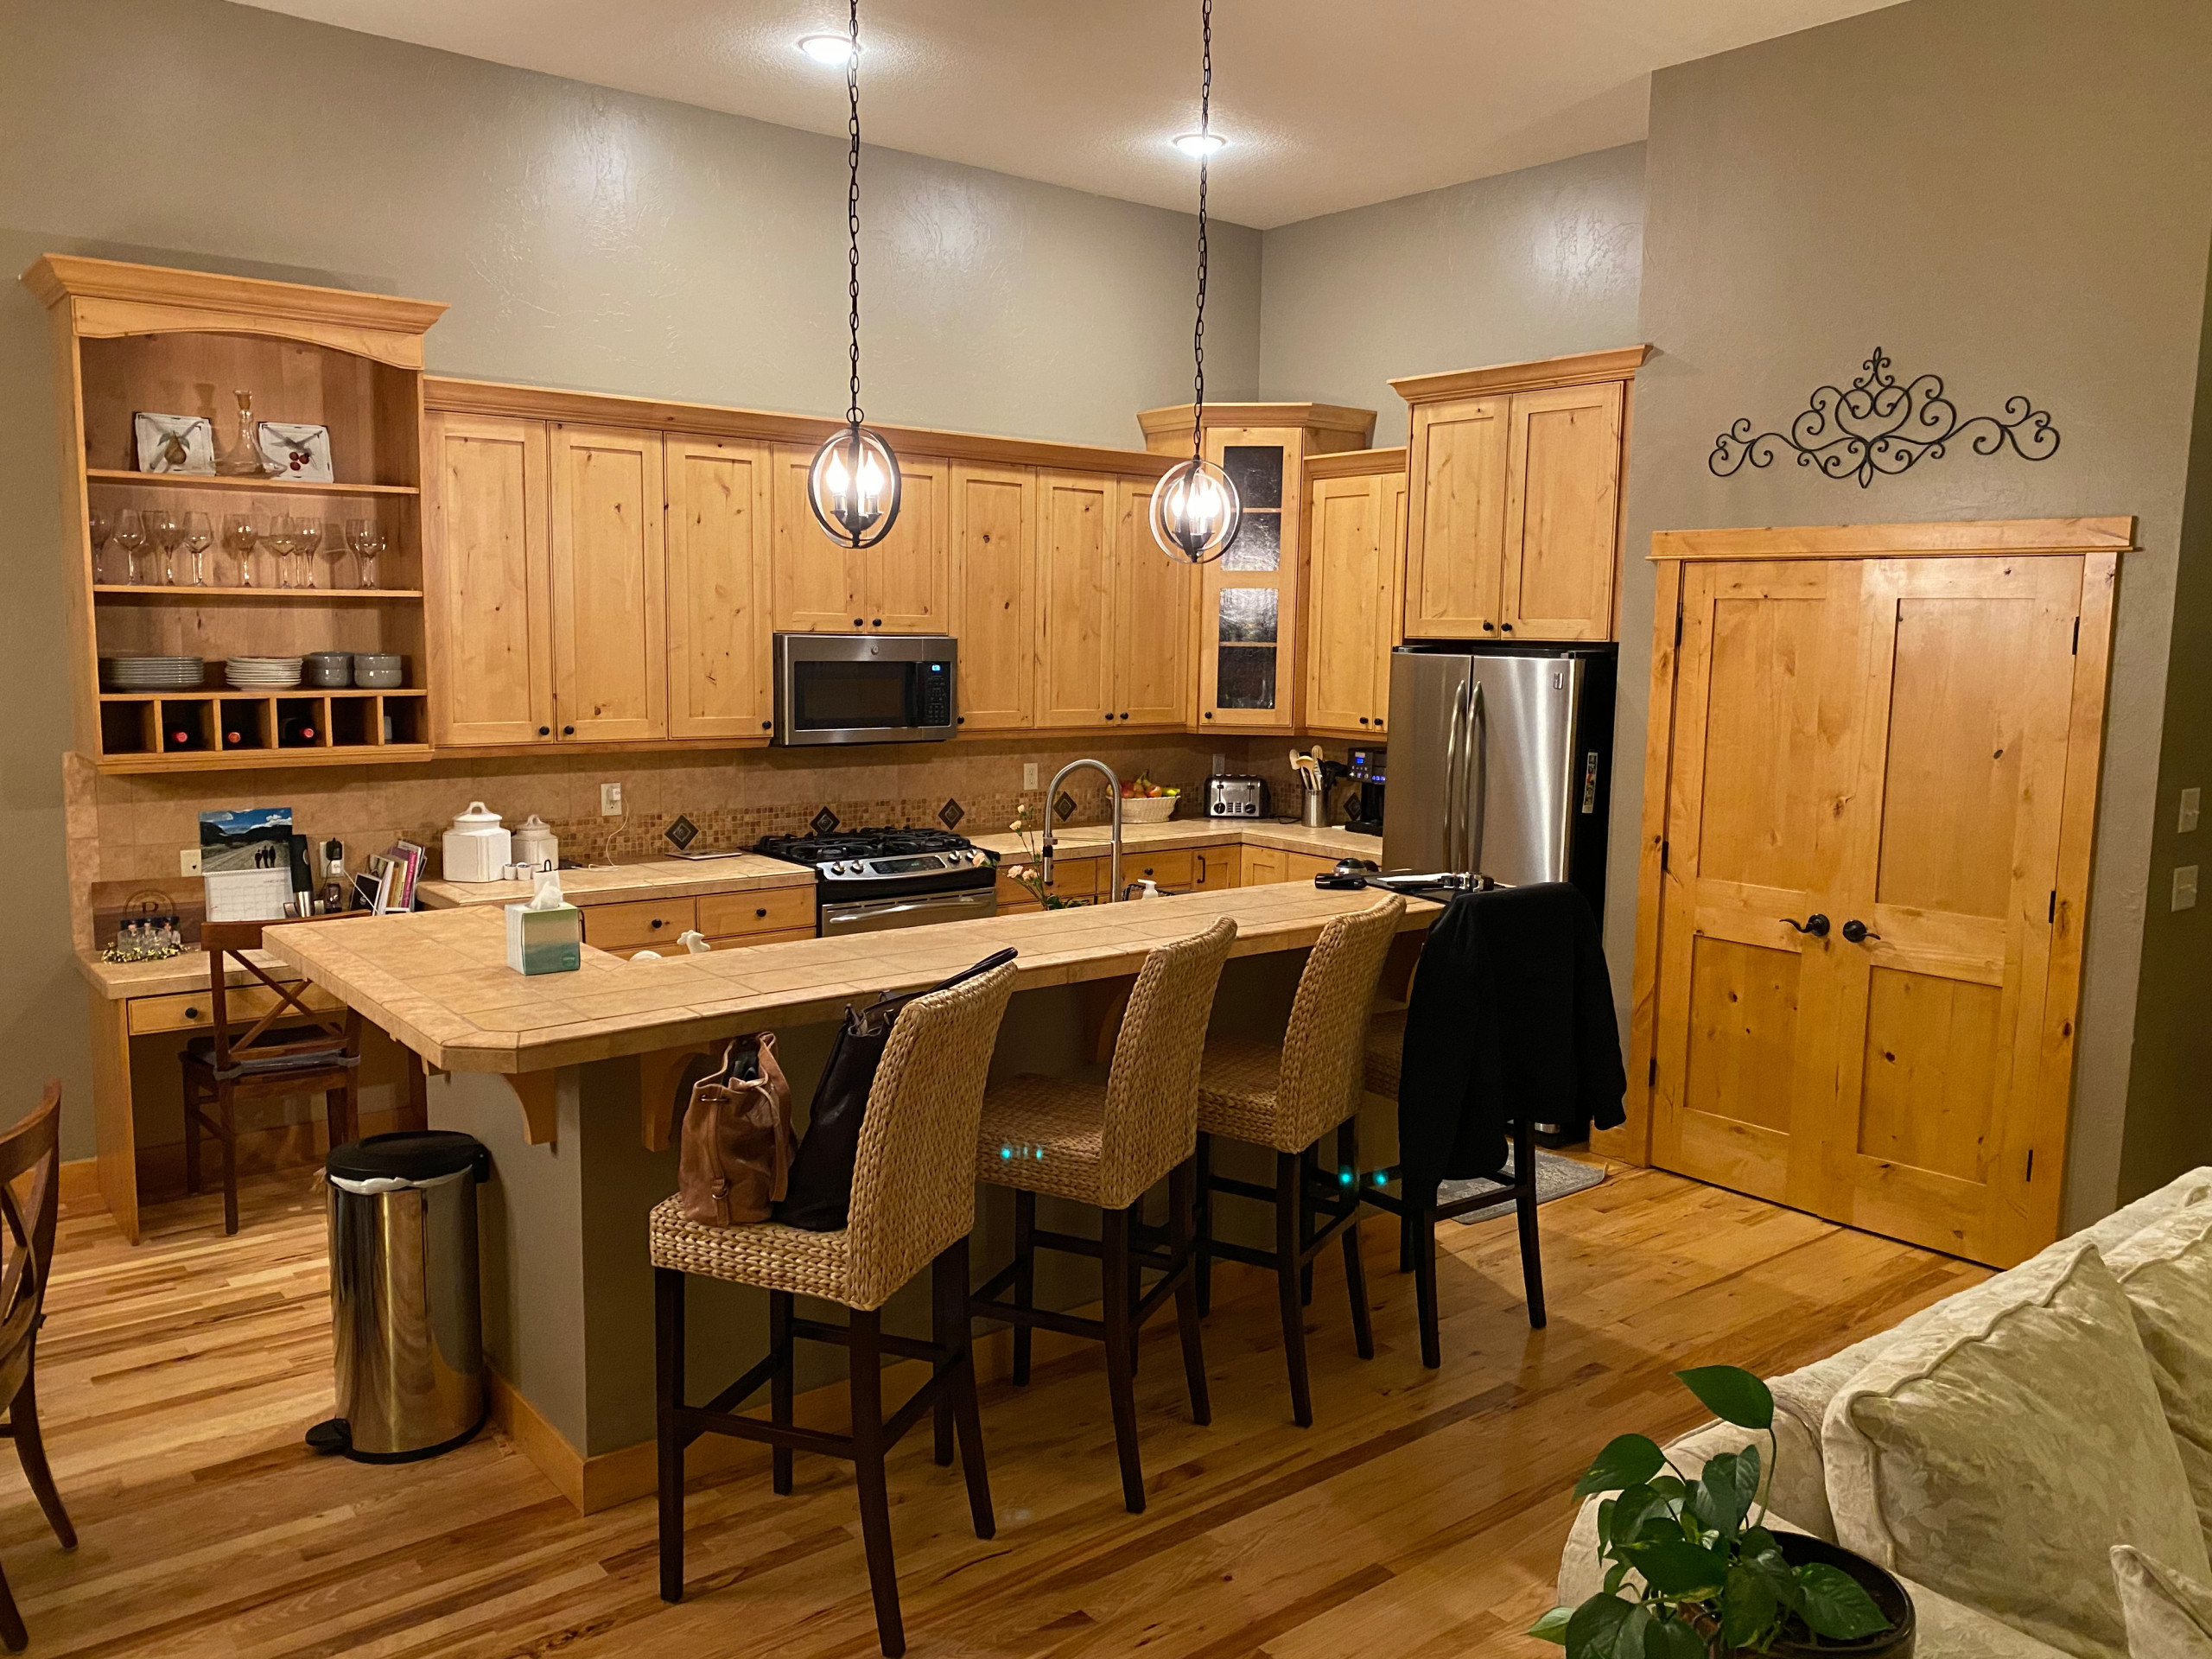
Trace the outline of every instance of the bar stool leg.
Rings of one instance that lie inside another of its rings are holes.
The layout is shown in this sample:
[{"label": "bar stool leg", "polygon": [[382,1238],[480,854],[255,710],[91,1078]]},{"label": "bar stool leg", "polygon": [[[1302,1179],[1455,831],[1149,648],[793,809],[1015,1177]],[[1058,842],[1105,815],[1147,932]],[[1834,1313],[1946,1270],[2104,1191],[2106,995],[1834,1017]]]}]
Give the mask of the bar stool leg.
[{"label": "bar stool leg", "polygon": [[1547,1320],[1537,1224],[1536,1157],[1532,1123],[1526,1117],[1516,1123],[1515,1149],[1516,1186],[1520,1189],[1516,1199],[1520,1246],[1529,1316],[1532,1328],[1543,1329]]},{"label": "bar stool leg", "polygon": [[[1341,1233],[1347,1285],[1357,1352],[1363,1359],[1373,1359],[1375,1351],[1359,1232],[1357,1191],[1345,1189],[1355,1206],[1354,1217]],[[1353,1171],[1355,1182],[1358,1167],[1357,1119],[1347,1119],[1336,1131],[1336,1154],[1338,1169]]]},{"label": "bar stool leg", "polygon": [[1171,1173],[1169,1188],[1171,1238],[1177,1272],[1183,1275],[1174,1297],[1193,1422],[1203,1427],[1211,1422],[1210,1400],[1202,1347],[1196,1253],[1201,1241],[1196,1236],[1196,1160],[1185,1161]]},{"label": "bar stool leg", "polygon": [[967,1300],[970,1287],[969,1242],[965,1236],[940,1254],[935,1264],[938,1306],[950,1313],[947,1332],[938,1338],[939,1344],[955,1348],[957,1356],[949,1367],[944,1400],[957,1434],[959,1450],[976,1537],[986,1540],[995,1537],[995,1522],[982,1448]]},{"label": "bar stool leg", "polygon": [[[791,1329],[796,1299],[791,1292],[771,1291],[769,1296],[771,1350],[779,1361],[771,1376],[772,1422],[778,1427],[791,1427],[793,1419],[793,1376],[794,1347]],[[793,1485],[793,1451],[789,1446],[779,1445],[772,1447],[772,1489],[779,1495],[790,1495]]]},{"label": "bar stool leg", "polygon": [[[932,1344],[952,1357],[965,1351],[966,1301],[969,1287],[964,1278],[954,1283],[953,1247],[948,1246],[932,1262]],[[955,1362],[949,1357],[935,1362],[932,1373],[940,1384],[932,1406],[933,1459],[939,1467],[950,1467],[954,1452],[953,1405],[949,1381]]]},{"label": "bar stool leg", "polygon": [[[1128,1303],[1132,1314],[1128,1339],[1130,1369],[1133,1377],[1141,1369],[1141,1324],[1134,1319],[1134,1311],[1142,1298],[1141,1268],[1133,1250],[1129,1255],[1125,1276],[1128,1286]],[[1144,1202],[1141,1195],[1128,1208],[1128,1237],[1134,1241],[1143,1226]]]},{"label": "bar stool leg", "polygon": [[899,1659],[906,1647],[890,1528],[882,1433],[880,1313],[855,1309],[850,1314],[849,1357],[855,1462],[863,1539],[881,1649],[887,1659]]},{"label": "bar stool leg", "polygon": [[1303,1301],[1300,1295],[1304,1160],[1302,1153],[1276,1152],[1276,1268],[1284,1347],[1295,1423],[1301,1427],[1311,1427],[1313,1419],[1305,1342]]},{"label": "bar stool leg", "polygon": [[1109,1393],[1126,1509],[1132,1514],[1142,1514],[1147,1503],[1140,1459],[1134,1395],[1133,1322],[1129,1295],[1128,1211],[1110,1209],[1102,1211],[1102,1266],[1104,1339]]},{"label": "bar stool leg", "polygon": [[1437,1300],[1435,1208],[1433,1203],[1415,1213],[1409,1211],[1408,1220],[1414,1233],[1416,1289],[1423,1365],[1430,1370],[1440,1368],[1440,1342]]},{"label": "bar stool leg", "polygon": [[1197,1136],[1195,1157],[1196,1257],[1194,1267],[1197,1308],[1201,1317],[1210,1313],[1212,1260],[1212,1149],[1211,1135],[1202,1131]]},{"label": "bar stool leg", "polygon": [[1306,1195],[1309,1188],[1308,1175],[1319,1176],[1319,1140],[1300,1155],[1300,1170],[1297,1210],[1299,1223],[1298,1243],[1301,1262],[1300,1269],[1300,1289],[1301,1306],[1311,1306],[1313,1292],[1313,1271],[1310,1261],[1305,1260],[1305,1252],[1312,1245],[1315,1233],[1314,1215]]},{"label": "bar stool leg", "polygon": [[[1033,1241],[1036,1211],[1036,1194],[1019,1188],[1015,1192],[1014,1247],[1016,1272],[1014,1287],[1014,1306],[1027,1309],[1033,1306],[1035,1249]],[[1033,1336],[1031,1326],[1017,1323],[1013,1328],[1012,1382],[1017,1386],[1027,1386],[1030,1379]]]},{"label": "bar stool leg", "polygon": [[1414,1272],[1416,1265],[1415,1231],[1415,1220],[1410,1211],[1402,1211],[1400,1216],[1400,1252],[1399,1270],[1402,1274]]},{"label": "bar stool leg", "polygon": [[657,1432],[660,1596],[664,1602],[680,1603],[683,1593],[683,1449],[675,1416],[682,1404],[685,1342],[684,1274],[676,1269],[655,1268],[655,1300]]}]

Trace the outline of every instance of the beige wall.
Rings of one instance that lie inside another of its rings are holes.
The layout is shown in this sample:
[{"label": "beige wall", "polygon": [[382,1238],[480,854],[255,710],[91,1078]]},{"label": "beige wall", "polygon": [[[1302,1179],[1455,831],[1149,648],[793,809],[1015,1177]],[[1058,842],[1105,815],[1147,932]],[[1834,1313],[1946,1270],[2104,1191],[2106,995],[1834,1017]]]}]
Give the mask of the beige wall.
[{"label": "beige wall", "polygon": [[[2153,819],[2169,810],[2157,783],[2212,217],[2212,11],[2196,0],[1916,0],[1908,3],[1659,73],[1653,86],[1641,318],[1657,354],[1638,381],[1623,605],[1622,729],[1644,727],[1653,583],[1643,555],[1653,531],[1690,527],[2134,512],[2144,551],[2125,558],[2079,1046],[2067,1215],[2078,1225],[2120,1198],[2123,1137],[2172,1145],[2152,1121],[2201,1113],[2202,1084],[2127,1104]],[[1783,427],[1816,385],[1846,376],[1878,344],[1906,374],[1937,372],[1969,415],[2025,392],[2053,412],[2063,446],[2043,465],[1957,453],[1864,491],[1788,465],[1719,480],[1705,465],[1715,435],[1739,416]],[[1632,868],[1643,782],[1638,747],[1624,744],[1616,774],[1613,849],[1619,868]],[[1634,919],[1624,889],[1607,916],[1607,951],[1624,993]],[[2198,923],[2195,1019],[2202,1023],[2202,928]],[[2147,1163],[2129,1172],[2130,1191],[2154,1174]]]},{"label": "beige wall", "polygon": [[1378,410],[1375,444],[1388,447],[1405,442],[1407,408],[1387,384],[1394,377],[1547,357],[1635,343],[1643,218],[1643,145],[1630,145],[1272,229],[1262,234],[1262,397],[1326,401]]},{"label": "beige wall", "polygon": [[[541,76],[208,0],[0,0],[0,276],[53,249],[399,293],[451,302],[427,348],[439,372],[826,414],[844,406],[843,142]],[[865,157],[866,407],[884,421],[1141,448],[1135,412],[1186,395],[1195,226],[1189,217],[892,152]],[[7,1044],[6,1093],[26,1103],[44,1074],[67,1079],[66,1153],[90,1153],[85,993],[71,961],[59,759],[68,733],[54,449],[43,314],[17,283],[0,285],[0,531],[10,555],[9,601],[0,611],[0,840],[10,854],[9,949],[0,964],[0,1039]],[[1208,339],[1212,385],[1225,397],[1256,392],[1259,238],[1253,231],[1216,226]],[[190,791],[130,785],[118,794],[162,804],[161,842],[117,841],[117,868],[157,866]],[[322,817],[311,793],[340,780],[293,778],[221,786],[223,799],[302,800],[305,823]],[[419,823],[370,806],[372,785],[346,774],[361,831]],[[423,797],[467,795],[466,765]]]}]

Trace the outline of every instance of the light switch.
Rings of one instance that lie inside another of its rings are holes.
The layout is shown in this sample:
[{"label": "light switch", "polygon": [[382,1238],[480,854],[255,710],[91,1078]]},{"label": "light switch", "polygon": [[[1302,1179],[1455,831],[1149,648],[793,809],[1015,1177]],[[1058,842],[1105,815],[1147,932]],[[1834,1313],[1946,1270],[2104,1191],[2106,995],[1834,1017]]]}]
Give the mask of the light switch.
[{"label": "light switch", "polygon": [[2177,867],[2173,873],[2171,909],[2176,912],[2194,908],[2197,901],[2198,866]]},{"label": "light switch", "polygon": [[2181,791],[2177,829],[2180,833],[2193,832],[2198,828],[2201,816],[2201,788],[2193,786]]},{"label": "light switch", "polygon": [[198,876],[202,874],[202,849],[195,847],[179,849],[179,856],[181,874],[186,876]]},{"label": "light switch", "polygon": [[1023,788],[1027,791],[1035,791],[1039,786],[1039,768],[1037,763],[1025,763],[1023,766]]},{"label": "light switch", "polygon": [[623,786],[620,782],[604,783],[601,785],[601,814],[603,817],[621,816],[623,812]]}]

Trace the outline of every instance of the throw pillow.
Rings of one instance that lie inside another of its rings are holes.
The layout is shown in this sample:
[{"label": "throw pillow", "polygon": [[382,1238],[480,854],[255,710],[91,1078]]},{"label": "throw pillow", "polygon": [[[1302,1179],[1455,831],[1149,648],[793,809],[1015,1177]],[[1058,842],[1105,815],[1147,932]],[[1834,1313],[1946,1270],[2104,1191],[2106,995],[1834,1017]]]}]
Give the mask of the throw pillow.
[{"label": "throw pillow", "polygon": [[2212,1551],[2212,1205],[2197,1205],[2177,1211],[2108,1252],[2107,1260],[2126,1294],[2193,1494],[2201,1529]]},{"label": "throw pillow", "polygon": [[2212,1590],[2129,1546],[2120,1545],[2110,1551],[2113,1574],[2125,1613],[2129,1659],[2212,1659]]},{"label": "throw pillow", "polygon": [[2107,1554],[2113,1543],[2132,1543],[2196,1576],[2210,1573],[2187,1480],[2126,1294],[2093,1245],[2084,1240],[2069,1251],[2049,1253],[1965,1299],[1965,1311],[1932,1321],[1873,1360],[1835,1396],[1822,1426],[1828,1493],[1843,1545],[2079,1659],[2125,1659],[2126,1635]]}]

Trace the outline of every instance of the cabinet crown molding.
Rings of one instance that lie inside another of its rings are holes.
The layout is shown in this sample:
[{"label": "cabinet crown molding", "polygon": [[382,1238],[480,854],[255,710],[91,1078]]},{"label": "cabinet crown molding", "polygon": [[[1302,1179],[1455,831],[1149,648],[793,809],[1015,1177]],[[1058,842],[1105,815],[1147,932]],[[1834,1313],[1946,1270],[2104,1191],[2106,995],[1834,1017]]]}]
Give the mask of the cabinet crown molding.
[{"label": "cabinet crown molding", "polygon": [[421,334],[449,308],[442,302],[194,270],[51,253],[43,256],[22,273],[22,280],[48,308],[67,299],[90,299],[192,308],[233,315],[248,323],[266,323],[271,317],[382,330],[402,334]]},{"label": "cabinet crown molding", "polygon": [[1408,448],[1403,446],[1388,448],[1326,452],[1306,457],[1302,465],[1308,479],[1400,474],[1405,472],[1408,463]]},{"label": "cabinet crown molding", "polygon": [[1434,373],[1390,380],[1391,387],[1410,404],[1473,396],[1621,379],[1632,379],[1653,348],[1640,345],[1533,361]]},{"label": "cabinet crown molding", "polygon": [[[1306,428],[1336,433],[1357,433],[1361,448],[1370,439],[1377,413],[1371,410],[1308,402],[1208,403],[1204,412],[1205,428]],[[1179,432],[1187,435],[1192,420],[1192,404],[1185,404],[1141,411],[1138,420],[1149,445]]]},{"label": "cabinet crown molding", "polygon": [[1869,559],[1911,556],[1982,556],[2128,551],[2134,550],[2136,519],[2132,515],[2064,518],[1766,528],[1715,529],[1654,532],[1649,560],[1655,563],[1796,559]]}]

